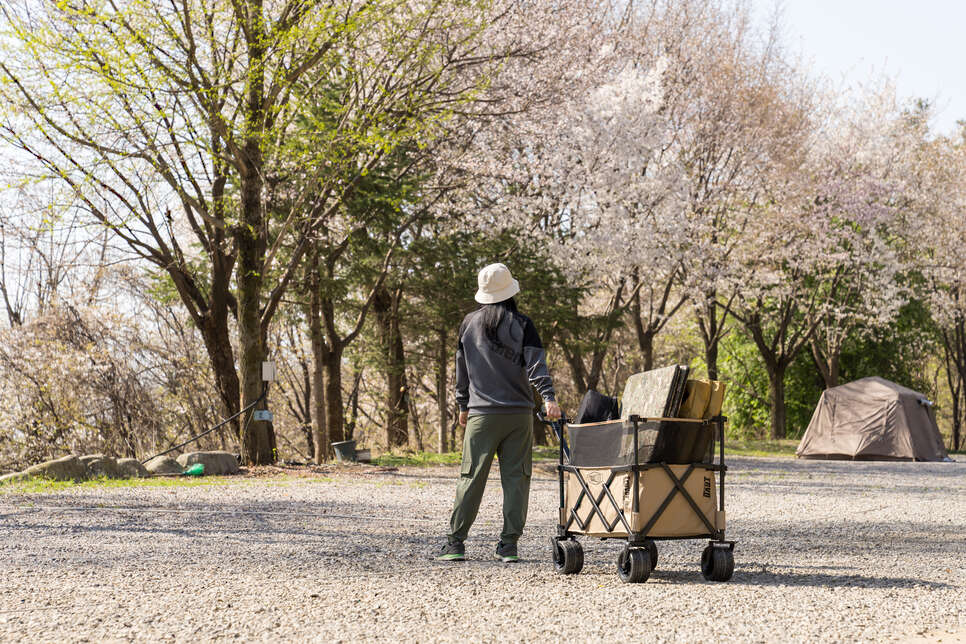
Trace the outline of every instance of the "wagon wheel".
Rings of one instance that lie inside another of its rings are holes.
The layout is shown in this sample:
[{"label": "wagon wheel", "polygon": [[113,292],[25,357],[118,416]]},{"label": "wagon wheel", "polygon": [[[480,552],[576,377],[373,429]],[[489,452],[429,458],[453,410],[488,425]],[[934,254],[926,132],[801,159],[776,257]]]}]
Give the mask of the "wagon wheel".
[{"label": "wagon wheel", "polygon": [[581,544],[575,540],[568,540],[552,539],[553,547],[552,551],[555,570],[559,573],[564,574],[576,574],[580,572],[584,564],[583,550]]},{"label": "wagon wheel", "polygon": [[727,548],[716,548],[709,544],[702,553],[701,562],[702,574],[706,580],[723,582],[731,579],[734,571],[734,558],[732,550]]},{"label": "wagon wheel", "polygon": [[650,557],[651,571],[655,570],[658,562],[658,549],[656,543],[653,539],[647,539],[645,542],[645,546],[649,553]]},{"label": "wagon wheel", "polygon": [[617,565],[618,574],[621,580],[626,583],[641,583],[647,580],[651,572],[651,555],[648,548],[636,548],[625,547],[618,556]]}]

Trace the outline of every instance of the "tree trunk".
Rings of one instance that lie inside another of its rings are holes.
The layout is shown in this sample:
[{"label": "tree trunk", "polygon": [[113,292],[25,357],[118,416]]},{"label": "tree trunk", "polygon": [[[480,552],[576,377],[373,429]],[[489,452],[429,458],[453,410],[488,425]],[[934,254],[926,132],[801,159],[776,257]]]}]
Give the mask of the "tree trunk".
[{"label": "tree trunk", "polygon": [[717,362],[718,358],[718,342],[716,338],[710,342],[707,342],[705,346],[705,358],[707,366],[708,376],[709,380],[717,380],[718,378]]},{"label": "tree trunk", "polygon": [[353,373],[352,380],[352,389],[350,395],[348,407],[348,417],[344,425],[345,440],[349,440],[355,438],[355,431],[357,424],[359,408],[359,397],[361,382],[363,371],[361,368],[356,368]]},{"label": "tree trunk", "polygon": [[[219,397],[224,408],[225,419],[239,412],[240,388],[238,374],[236,370],[226,313],[218,319],[210,313],[206,315],[200,329],[215,379]],[[236,439],[240,439],[240,428],[239,419],[234,419],[229,425]]]},{"label": "tree trunk", "polygon": [[398,318],[398,305],[399,289],[393,295],[385,288],[381,288],[373,301],[373,309],[381,330],[385,374],[387,387],[386,392],[386,444],[389,449],[405,445],[409,439],[408,422],[407,388],[403,347]]},{"label": "tree trunk", "polygon": [[531,385],[531,396],[534,403],[534,407],[532,411],[533,439],[535,445],[544,445],[549,444],[548,439],[548,433],[546,425],[540,422],[537,414],[542,411],[543,400],[536,388]]},{"label": "tree trunk", "polygon": [[[959,399],[961,403],[966,399],[966,320],[960,318],[955,325],[955,349],[956,355],[955,362],[958,373],[958,389],[960,394]],[[959,450],[961,446],[960,430],[962,426],[964,408],[961,404],[956,410],[957,414],[956,419],[953,425],[953,450]]]},{"label": "tree trunk", "polygon": [[[784,375],[787,368],[794,358],[794,351],[790,354],[783,348],[781,352],[774,351],[766,340],[760,318],[756,314],[746,318],[743,322],[753,338],[769,378],[770,426],[770,437],[774,440],[786,438],[786,408],[784,386]],[[787,324],[775,331],[784,336]]]},{"label": "tree trunk", "polygon": [[963,423],[963,403],[966,398],[966,357],[966,323],[961,322],[952,325],[951,329],[943,329],[941,333],[944,350],[946,377],[952,400],[952,449],[959,450],[961,443],[961,430]]},{"label": "tree trunk", "polygon": [[[265,122],[264,103],[264,88],[265,24],[262,18],[262,1],[249,0],[247,8],[250,18],[248,26],[247,45],[249,65],[244,109],[246,129],[243,147],[243,164],[240,179],[241,222],[235,229],[238,266],[236,281],[239,294],[238,303],[238,328],[241,351],[240,359],[242,402],[243,407],[254,404],[262,392],[261,365],[266,356],[261,316],[261,299],[264,276],[264,259],[267,243],[265,232],[262,200],[263,186],[263,170],[262,137]],[[252,420],[241,434],[241,452],[244,463],[253,465],[273,463],[275,459],[274,438],[269,422]],[[265,409],[263,400],[255,409]]]},{"label": "tree trunk", "polygon": [[838,385],[840,374],[840,355],[837,350],[830,358],[829,363],[829,380],[826,382],[827,388],[837,387]]},{"label": "tree trunk", "polygon": [[606,325],[601,334],[597,335],[591,362],[591,369],[587,381],[588,388],[597,390],[603,373],[603,367],[605,359],[610,348],[610,341],[613,336],[613,332],[619,324],[622,313],[622,296],[625,282],[622,277],[611,300],[605,320]]},{"label": "tree trunk", "polygon": [[952,444],[953,450],[960,450],[961,432],[961,394],[958,390],[953,393],[952,399],[953,405],[952,436]]},{"label": "tree trunk", "polygon": [[345,440],[344,429],[343,401],[341,372],[342,362],[342,347],[338,347],[328,352],[325,362],[325,390],[326,422],[329,443]]},{"label": "tree trunk", "polygon": [[318,409],[313,410],[313,403],[315,396],[313,389],[314,383],[313,375],[309,369],[309,365],[303,360],[301,360],[301,365],[303,376],[303,381],[304,403],[299,403],[305,411],[305,417],[302,427],[306,439],[307,447],[307,453],[314,461],[315,453],[315,423],[312,418],[317,417]]},{"label": "tree trunk", "polygon": [[447,332],[445,328],[437,329],[437,337],[438,343],[436,379],[438,418],[438,453],[448,452],[448,387],[447,364],[449,358],[447,348]]},{"label": "tree trunk", "polygon": [[567,344],[561,333],[561,336],[558,341],[567,362],[571,369],[572,377],[572,381],[579,395],[588,390],[588,386],[582,356],[579,349],[575,346],[571,349]]},{"label": "tree trunk", "polygon": [[407,389],[403,402],[407,405],[408,414],[412,421],[409,425],[410,429],[409,440],[409,446],[419,452],[424,452],[425,448],[423,443],[418,410],[413,399],[409,394]]},{"label": "tree trunk", "polygon": [[458,420],[460,412],[458,404],[454,403],[452,418],[450,425],[450,444],[452,445],[453,451],[462,450],[462,442],[458,437],[459,424]]},{"label": "tree trunk", "polygon": [[587,388],[597,390],[600,388],[600,382],[603,371],[603,363],[609,348],[608,344],[611,334],[607,332],[607,335],[602,346],[596,347],[592,355],[591,370],[587,379]]},{"label": "tree trunk", "polygon": [[816,337],[811,340],[811,347],[813,359],[817,369],[823,380],[826,390],[838,386],[840,370],[840,361],[841,347],[832,348],[827,355],[822,349],[819,343],[819,339]]},{"label": "tree trunk", "polygon": [[782,367],[768,367],[769,383],[769,388],[771,408],[771,438],[775,440],[780,439],[784,439],[786,435],[786,410],[784,384],[784,373],[785,369]]},{"label": "tree trunk", "polygon": [[313,372],[311,392],[312,430],[314,437],[314,462],[320,464],[326,461],[330,452],[328,436],[326,429],[325,370],[329,352],[323,335],[321,313],[321,298],[318,269],[318,254],[316,250],[310,262],[309,288],[310,292],[309,319],[310,340],[313,359]]},{"label": "tree trunk", "polygon": [[[654,342],[657,335],[662,331],[669,321],[687,301],[687,296],[680,296],[672,305],[671,294],[680,271],[676,268],[663,278],[663,284],[655,304],[655,293],[652,287],[645,288],[641,282],[639,270],[635,268],[631,274],[633,294],[630,303],[630,312],[637,338],[644,371],[653,369]],[[642,303],[642,292],[646,292],[648,305],[646,316]]]},{"label": "tree trunk", "polygon": [[721,326],[725,323],[724,319],[718,320],[717,290],[713,289],[705,294],[705,302],[703,308],[704,315],[699,311],[697,317],[698,324],[705,348],[705,357],[709,380],[718,380],[718,370],[717,366],[719,341],[721,337]]},{"label": "tree trunk", "polygon": [[653,346],[654,334],[648,331],[639,331],[638,336],[638,342],[643,364],[642,371],[650,371],[653,367]]},{"label": "tree trunk", "polygon": [[[262,390],[261,366],[266,354],[262,335],[260,301],[261,280],[258,247],[262,244],[244,229],[239,233],[239,273],[237,277],[239,292],[239,310],[238,329],[241,352],[240,359],[242,402],[243,408],[251,405],[260,397]],[[243,462],[250,465],[268,464],[274,462],[271,429],[265,421],[247,421],[241,437],[241,451]],[[266,409],[264,400],[257,405],[255,409]]]}]

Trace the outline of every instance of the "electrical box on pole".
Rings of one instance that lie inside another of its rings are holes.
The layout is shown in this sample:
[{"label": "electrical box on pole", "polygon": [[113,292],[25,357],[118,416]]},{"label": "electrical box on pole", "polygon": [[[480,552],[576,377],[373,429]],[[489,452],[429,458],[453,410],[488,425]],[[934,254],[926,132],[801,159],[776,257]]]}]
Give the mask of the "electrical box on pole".
[{"label": "electrical box on pole", "polygon": [[262,380],[265,382],[274,382],[276,379],[276,364],[272,361],[266,361],[262,363]]}]

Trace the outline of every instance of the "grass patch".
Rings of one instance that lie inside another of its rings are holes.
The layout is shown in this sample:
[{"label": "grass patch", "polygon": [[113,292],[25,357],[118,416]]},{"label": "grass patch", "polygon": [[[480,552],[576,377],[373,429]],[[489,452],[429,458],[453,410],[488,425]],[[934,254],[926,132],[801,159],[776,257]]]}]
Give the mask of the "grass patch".
[{"label": "grass patch", "polygon": [[461,452],[455,452],[438,453],[430,452],[411,452],[402,454],[390,453],[383,454],[372,460],[373,465],[386,466],[427,466],[459,464],[461,461]]},{"label": "grass patch", "polygon": [[66,481],[58,481],[41,478],[32,478],[0,484],[0,495],[15,494],[36,494],[53,493],[76,489],[99,489],[122,488],[151,487],[191,487],[226,484],[230,482],[227,477],[163,477],[120,479],[111,479],[103,477],[80,482]]},{"label": "grass patch", "polygon": [[[795,456],[795,451],[799,443],[798,439],[773,440],[743,440],[729,439],[726,443],[726,456],[731,455],[791,458]],[[443,465],[458,465],[461,461],[461,452],[434,453],[430,452],[401,453],[386,453],[372,460],[374,465],[385,466],[410,466],[419,467]],[[554,462],[558,460],[558,445],[533,446],[533,461],[538,462]]]},{"label": "grass patch", "polygon": [[787,458],[795,456],[795,452],[799,444],[799,440],[795,439],[769,440],[744,440],[726,439],[725,450],[726,455],[777,457],[783,457]]},{"label": "grass patch", "polygon": [[[457,465],[461,463],[461,452],[436,453],[432,452],[411,452],[401,454],[387,453],[373,459],[372,464],[380,466],[417,466]],[[533,460],[538,461],[556,460],[558,456],[558,448],[554,446],[534,446],[533,451]]]},{"label": "grass patch", "polygon": [[533,449],[533,459],[536,461],[557,461],[559,457],[559,446],[553,445],[549,446],[535,446]]}]

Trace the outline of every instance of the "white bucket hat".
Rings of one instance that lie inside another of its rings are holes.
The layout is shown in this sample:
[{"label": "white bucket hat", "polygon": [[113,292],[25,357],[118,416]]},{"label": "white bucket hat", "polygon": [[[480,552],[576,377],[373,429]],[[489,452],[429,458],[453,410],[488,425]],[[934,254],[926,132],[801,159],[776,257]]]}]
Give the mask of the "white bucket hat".
[{"label": "white bucket hat", "polygon": [[474,299],[481,304],[492,304],[504,301],[519,293],[520,289],[518,281],[513,278],[508,268],[503,263],[495,263],[482,268],[478,275],[478,290]]}]

